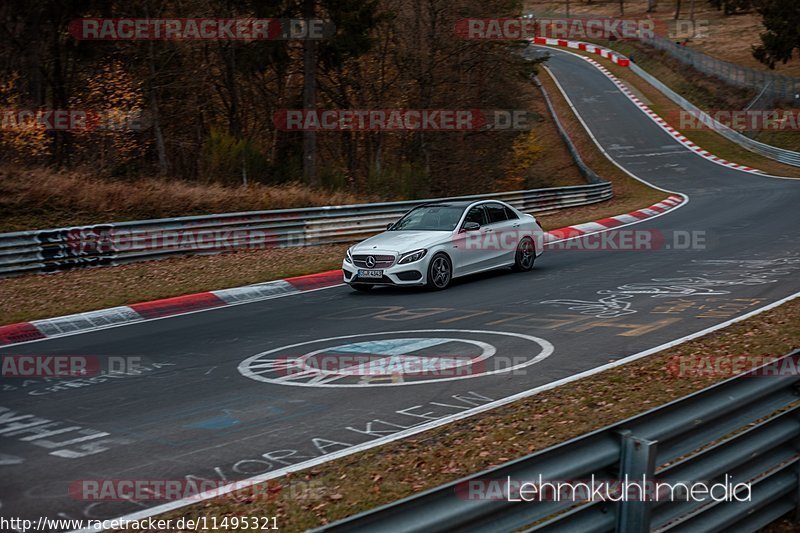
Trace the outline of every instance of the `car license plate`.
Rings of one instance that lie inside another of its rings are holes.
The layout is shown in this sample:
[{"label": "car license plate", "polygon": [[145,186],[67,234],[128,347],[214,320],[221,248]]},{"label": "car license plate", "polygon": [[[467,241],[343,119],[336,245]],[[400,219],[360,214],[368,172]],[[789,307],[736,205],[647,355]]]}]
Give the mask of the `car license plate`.
[{"label": "car license plate", "polygon": [[358,277],[363,278],[375,278],[379,279],[383,277],[383,270],[365,270],[359,269],[358,273]]}]

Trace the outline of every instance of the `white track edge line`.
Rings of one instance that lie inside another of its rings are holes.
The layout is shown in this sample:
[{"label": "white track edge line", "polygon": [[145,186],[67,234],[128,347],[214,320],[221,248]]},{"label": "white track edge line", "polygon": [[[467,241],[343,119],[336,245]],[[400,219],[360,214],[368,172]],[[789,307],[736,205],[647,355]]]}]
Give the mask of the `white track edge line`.
[{"label": "white track edge line", "polygon": [[[119,521],[124,520],[140,520],[175,510],[245,488],[249,485],[271,480],[289,473],[309,468],[392,442],[452,423],[540,393],[626,364],[705,335],[779,306],[800,296],[800,291],[737,317],[685,336],[592,369],[519,393],[458,413],[386,436],[267,473],[241,480],[193,497],[164,504],[114,519]],[[79,533],[101,530],[96,528],[84,528],[70,533]]]},{"label": "white track edge line", "polygon": [[[169,319],[210,311],[218,310],[251,303],[255,303],[267,300],[299,295],[344,286],[344,282],[334,285],[273,295],[269,295],[246,301],[236,302],[230,303],[223,305],[173,314],[161,317],[143,318],[120,323],[104,325],[42,338],[2,345],[1,344],[0,349],[26,344],[39,342],[67,337],[76,335],[149,322],[160,320]],[[54,317],[50,319],[41,319],[44,320],[55,320],[63,317]],[[94,312],[104,311],[101,309]],[[126,306],[129,307],[139,303]]]},{"label": "white track edge line", "polygon": [[[454,422],[560,386],[625,364],[705,335],[779,306],[800,296],[800,291],[740,316],[638,353],[550,383],[459,413],[387,436],[370,441],[307,461],[232,483],[213,491],[211,495],[204,498],[200,495],[189,499],[172,502],[120,517],[117,520],[139,520],[192,505],[243,488],[248,484],[254,484],[277,478],[289,473],[316,466],[410,436]],[[688,204],[690,198],[686,194],[658,187],[635,175],[618,163],[605,151],[578,112],[560,84],[548,67],[544,66],[575,115],[603,155],[624,172],[633,178],[655,189],[682,197],[684,201],[673,208],[649,218],[595,232],[599,233],[651,220],[672,212]],[[584,237],[592,234],[585,234],[580,236],[554,241],[550,244]],[[100,530],[95,528],[76,530],[70,533],[80,533]],[[302,293],[288,293],[280,296],[289,296]]]},{"label": "white track edge line", "polygon": [[[310,460],[230,484],[213,491],[211,495],[204,498],[200,495],[189,499],[172,502],[120,517],[116,520],[140,520],[159,514],[175,510],[243,488],[248,484],[253,484],[277,478],[289,473],[316,466],[410,436],[491,410],[495,408],[557,387],[628,363],[726,327],[781,305],[800,296],[800,291],[791,295],[737,317],[680,338],[618,360],[511,396],[459,413],[387,436],[383,437]],[[635,175],[616,162],[603,148],[589,129],[558,81],[545,65],[547,71],[579,121],[600,150],[611,162],[631,177],[655,189],[683,197],[684,201],[677,206],[652,217],[613,228],[596,232],[596,233],[648,221],[671,212],[689,203],[689,197],[685,194],[658,187]],[[94,527],[71,532],[78,533],[100,530]],[[555,241],[550,244],[587,236],[586,235]],[[302,294],[299,292],[282,295],[277,297]],[[195,311],[200,312],[211,309]]]},{"label": "white track edge line", "polygon": [[[413,435],[417,433],[456,421],[506,404],[527,396],[550,389],[613,367],[625,364],[626,358],[530,390],[495,401],[489,404],[426,424],[358,445],[268,473],[235,482],[215,490],[205,498],[201,495],[189,499],[172,502],[120,517],[117,520],[139,520],[181,508],[243,488],[249,483],[253,484],[280,477],[288,473],[308,468]],[[632,178],[660,191],[684,198],[681,203],[654,216],[595,232],[549,242],[548,245],[580,238],[648,221],[670,213],[688,204],[689,199],[688,195],[656,186],[630,172],[612,159],[599,143],[578,113],[556,79],[550,74],[553,80],[585,129],[603,155]],[[728,321],[692,335],[698,336],[718,328],[724,327],[734,321]],[[663,349],[658,347],[629,357],[644,357],[654,350]],[[99,529],[80,529],[71,533],[98,531]],[[678,343],[695,338],[691,336],[671,342]],[[290,296],[303,293],[297,292],[278,296]],[[217,309],[212,308],[192,312],[187,314]],[[760,309],[767,310],[768,306]],[[757,310],[751,313],[761,312]],[[39,339],[33,342],[47,339]]]},{"label": "white track edge line", "polygon": [[[267,300],[299,295],[334,288],[345,286],[345,282],[329,286],[274,295],[268,295],[250,300],[230,303],[223,305],[190,311],[159,317],[137,319],[115,324],[110,324],[44,337],[39,339],[35,339],[2,345],[0,349],[32,343],[40,342],[120,327],[154,321],[181,317],[193,314],[229,308],[235,306],[261,302]],[[545,247],[571,240],[583,238],[587,236],[619,229],[654,219],[667,214],[679,208],[688,203],[688,197],[683,196],[686,200],[662,212],[647,218],[570,237],[552,241],[547,241],[544,245]],[[65,317],[55,317],[41,320],[56,320]],[[628,212],[606,218],[612,218],[629,214]],[[556,229],[560,230],[571,228],[575,225]],[[129,307],[136,304],[130,304],[116,307]],[[103,312],[102,308],[92,312]]]},{"label": "white track edge line", "polygon": [[[654,219],[671,212],[688,204],[690,198],[685,194],[656,186],[635,175],[623,167],[612,158],[600,144],[582,118],[556,78],[552,74],[549,74],[575,115],[597,147],[605,157],[624,172],[634,179],[654,189],[684,198],[682,202],[663,212],[647,218],[613,227],[545,243],[545,247],[551,245],[629,226]],[[160,317],[150,318],[145,318],[117,324],[105,325],[47,337],[0,346],[3,350],[8,347],[44,341],[56,338],[60,338],[141,323],[178,317],[198,313],[217,310],[237,305],[244,305],[282,297],[295,296],[300,294],[344,286],[345,282],[337,285],[277,295],[271,295],[256,299],[219,306]],[[584,58],[583,56],[562,50],[558,50],[565,53],[569,53],[577,57]],[[610,217],[627,215],[631,213],[622,213]],[[543,66],[548,73],[550,73],[548,66]],[[637,210],[647,209],[652,206],[648,206]],[[53,317],[52,320],[63,317]]]},{"label": "white track edge line", "polygon": [[[734,167],[718,161],[714,161],[711,157],[706,157],[694,150],[689,146],[683,142],[675,135],[672,134],[669,130],[671,127],[675,133],[684,138],[688,142],[692,142],[681,133],[681,132],[670,125],[663,118],[658,115],[647,105],[647,110],[637,104],[637,102],[633,100],[633,98],[627,95],[627,94],[620,90],[621,93],[630,99],[638,109],[652,120],[672,137],[678,141],[681,146],[705,159],[712,162],[729,169],[744,173],[744,174],[775,179],[787,180],[794,181],[800,181],[800,178],[794,178],[786,176],[773,175],[757,169],[753,169],[756,171],[748,171]],[[572,55],[588,61],[593,66],[599,70],[614,84],[614,80],[610,76],[617,77],[609,71],[610,77],[602,69],[608,70],[600,64],[596,62],[593,58],[584,56],[577,53],[562,49],[562,47],[554,47],[550,45],[531,44],[531,46],[545,47],[545,49],[552,50],[563,53]],[[562,93],[566,97],[565,93],[558,83],[554,76],[553,77],[551,73],[551,77],[555,81],[559,88]],[[629,91],[632,89],[626,85],[624,81],[618,79],[619,83],[624,84]],[[729,161],[729,163],[743,167],[748,166]],[[545,65],[542,66],[549,72],[550,72],[549,68]],[[713,154],[708,152],[711,156],[716,157],[720,157]],[[698,145],[693,144],[700,149],[704,149]],[[663,121],[662,125],[657,118]],[[647,83],[646,79],[642,78],[643,81]],[[574,107],[570,102],[570,107],[573,107],[574,111]],[[568,103],[569,101],[568,97],[567,99]],[[580,122],[583,122],[582,118]],[[603,150],[604,154],[606,152]],[[659,188],[654,186],[653,186],[655,188]],[[580,116],[577,117],[580,119]],[[724,138],[724,136],[723,139],[728,140]]]}]

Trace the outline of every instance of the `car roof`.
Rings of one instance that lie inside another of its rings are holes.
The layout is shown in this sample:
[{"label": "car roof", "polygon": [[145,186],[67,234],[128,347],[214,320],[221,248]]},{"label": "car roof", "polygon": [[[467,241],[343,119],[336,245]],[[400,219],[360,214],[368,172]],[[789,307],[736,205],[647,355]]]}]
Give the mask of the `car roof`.
[{"label": "car roof", "polygon": [[432,202],[424,204],[418,207],[465,207],[477,204],[480,204],[488,202],[497,202],[500,200],[485,199],[480,200],[448,200]]},{"label": "car roof", "polygon": [[439,201],[422,204],[420,207],[465,207],[474,203],[474,201],[458,200],[449,201],[445,200],[446,201]]}]

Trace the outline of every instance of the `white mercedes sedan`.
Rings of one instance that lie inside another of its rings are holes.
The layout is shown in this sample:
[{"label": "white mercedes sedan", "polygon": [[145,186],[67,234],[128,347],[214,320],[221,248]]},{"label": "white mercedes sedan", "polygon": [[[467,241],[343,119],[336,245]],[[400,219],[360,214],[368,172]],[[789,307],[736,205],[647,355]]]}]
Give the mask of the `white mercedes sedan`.
[{"label": "white mercedes sedan", "polygon": [[543,230],[532,215],[523,213],[507,204],[496,200],[469,201],[439,201],[418,206],[407,213],[398,221],[389,225],[387,231],[367,239],[348,249],[342,265],[344,281],[358,291],[367,291],[378,285],[409,286],[424,286],[436,290],[446,289],[454,278],[508,266],[519,271],[530,271],[543,248]]}]

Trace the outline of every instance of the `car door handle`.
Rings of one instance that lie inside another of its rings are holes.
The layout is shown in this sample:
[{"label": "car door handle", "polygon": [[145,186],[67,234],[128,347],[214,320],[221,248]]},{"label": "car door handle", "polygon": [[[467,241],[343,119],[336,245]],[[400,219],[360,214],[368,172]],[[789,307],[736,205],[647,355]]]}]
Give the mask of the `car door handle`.
[{"label": "car door handle", "polygon": [[493,229],[491,228],[485,228],[485,232],[493,232]]}]

